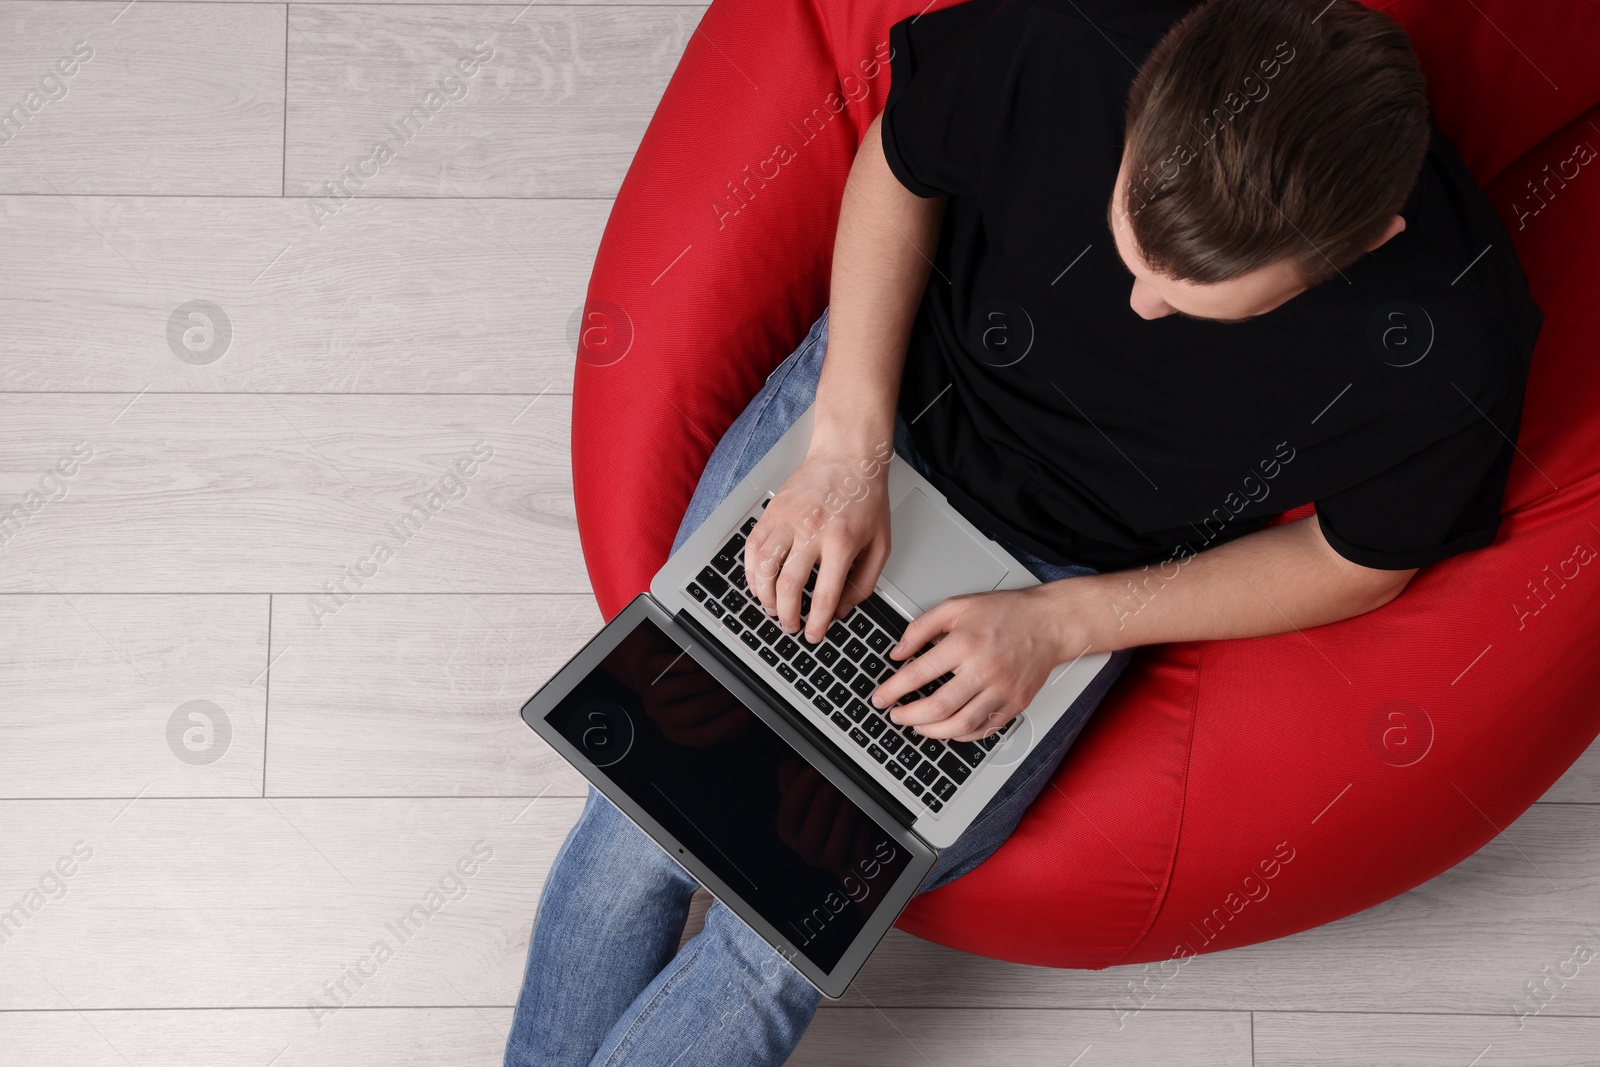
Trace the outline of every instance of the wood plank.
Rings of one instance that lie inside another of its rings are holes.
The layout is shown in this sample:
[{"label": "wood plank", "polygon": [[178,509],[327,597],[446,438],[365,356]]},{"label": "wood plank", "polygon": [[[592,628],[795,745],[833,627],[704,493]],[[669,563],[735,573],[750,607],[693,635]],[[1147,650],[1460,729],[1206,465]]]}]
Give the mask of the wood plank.
[{"label": "wood plank", "polygon": [[[169,1067],[213,1067],[217,1064],[270,1064],[274,1067],[499,1067],[512,1013],[510,1008],[430,1007],[391,1010],[351,1007],[319,1029],[308,1029],[303,1010],[170,1011],[12,1012],[0,1016],[0,1064],[72,1063],[75,1067],[126,1067],[127,1063],[159,1063]],[[1078,1051],[1089,1046],[1078,1067],[1182,1062],[1187,1067],[1244,1067],[1250,1063],[1248,1015],[1236,1013],[1168,1013],[1161,1023],[1126,1039],[1106,1031],[1102,1013],[1000,1010],[911,1011],[898,1009],[882,1014],[867,1010],[829,1012],[815,1022],[790,1062],[795,1067],[859,1063],[882,1067],[993,1063],[1064,1067]]]},{"label": "wood plank", "polygon": [[0,691],[5,694],[5,721],[0,726],[0,797],[259,796],[261,785],[265,687],[261,682],[267,659],[268,598],[260,596],[83,596],[50,594],[0,596]]},{"label": "wood plank", "polygon": [[[1600,831],[1588,805],[1536,805],[1500,837],[1455,868],[1401,896],[1333,924],[1278,941],[1190,959],[1172,976],[1158,964],[1116,967],[1094,972],[1022,967],[953,952],[895,931],[885,938],[854,988],[878,1006],[1098,1007],[1124,1013],[1130,1029],[1164,1009],[1384,1011],[1449,1012],[1512,1012],[1525,984],[1565,959],[1579,939],[1599,949]],[[1547,1013],[1600,1015],[1600,981],[1576,982]],[[842,1003],[863,1006],[852,991]],[[1132,993],[1136,980],[1145,991],[1141,1000]]]},{"label": "wood plank", "polygon": [[1600,803],[1600,739],[1597,739],[1563,776],[1553,785],[1541,799],[1545,802],[1583,803],[1595,804]]},{"label": "wood plank", "polygon": [[95,457],[77,471],[67,496],[42,503],[0,553],[0,591],[65,592],[277,592],[285,594],[419,592],[588,592],[576,534],[570,479],[567,405],[559,398],[498,397],[62,395],[0,395],[0,472],[0,510],[4,513],[81,441]]},{"label": "wood plank", "polygon": [[310,1023],[305,1009],[161,1011],[98,1011],[78,1015],[59,1001],[57,1011],[0,1013],[0,1067],[40,1067],[49,1063],[77,1067],[127,1067],[159,1064],[168,1067],[501,1067],[511,1008],[423,1007],[400,1009],[348,1008],[319,1028]]},{"label": "wood plank", "polygon": [[[355,200],[319,230],[305,200],[255,199],[0,197],[9,267],[0,297],[0,391],[161,391],[571,393],[577,318],[610,203],[606,201]],[[194,321],[179,309],[197,299],[215,305],[213,332],[187,334]]]},{"label": "wood plank", "polygon": [[1164,1012],[1147,1027],[1120,1030],[1106,1012],[1054,1010],[891,1009],[884,1011],[865,1008],[821,1012],[789,1062],[792,1067],[821,1067],[852,1063],[872,1064],[876,1067],[926,1067],[930,1064],[998,1064],[1047,1067],[1127,1065],[1137,1067],[1161,1063],[1250,1067],[1251,1055],[1249,1014],[1241,1012]]},{"label": "wood plank", "polygon": [[[385,935],[385,928],[480,838],[497,850],[488,875],[444,911],[351,999],[355,1006],[476,1004],[510,1006],[519,987],[528,931],[543,874],[581,805],[576,799],[357,799],[18,801],[0,802],[0,888],[14,901],[81,838],[96,851],[62,901],[48,904],[5,944],[9,981],[0,1008],[41,1010],[60,1006],[43,975],[81,1008],[190,1007],[299,1007]],[[1513,828],[1513,842],[1565,888],[1540,891],[1530,863],[1504,842],[1421,889],[1357,917],[1284,941],[1192,961],[1134,1015],[1127,986],[1139,968],[1060,973],[967,957],[892,934],[845,1000],[823,1012],[863,1008],[1066,1008],[1094,1010],[1122,1036],[1136,1035],[1176,1011],[1386,1011],[1514,1013],[1525,984],[1566,960],[1579,940],[1597,948],[1592,922],[1600,855],[1585,808],[1542,806]],[[1600,984],[1576,979],[1543,1013],[1547,1016],[1600,1015]]]},{"label": "wood plank", "polygon": [[1369,1067],[1374,1064],[1402,1064],[1417,1067],[1593,1067],[1600,1044],[1600,1019],[1529,1016],[1524,1022],[1506,1017],[1463,1015],[1435,1016],[1404,1012],[1372,1015],[1321,1013],[1258,1013],[1255,1020],[1256,1063],[1275,1067]]},{"label": "wood plank", "polygon": [[0,191],[11,193],[109,193],[278,194],[282,188],[285,40],[283,4],[189,4],[145,0],[126,9],[102,3],[17,1],[0,5],[0,107],[14,118],[0,153]]},{"label": "wood plank", "polygon": [[[336,1024],[348,1006],[511,1005],[519,985],[536,904],[546,871],[583,802],[569,798],[412,800],[298,799],[165,800],[144,798],[136,801],[0,801],[0,914],[40,886],[50,896],[4,927],[5,982],[0,985],[0,1010],[280,1007],[297,1009],[296,1026],[307,1033]],[[53,894],[46,877],[75,846],[90,853]],[[349,967],[366,972],[359,980],[344,977]]]},{"label": "wood plank", "polygon": [[487,7],[294,5],[291,15],[286,193],[322,197],[350,170],[363,195],[612,197],[705,7]]},{"label": "wood plank", "polygon": [[354,602],[336,617],[318,619],[313,598],[282,596],[274,600],[271,743],[267,795],[508,795],[585,796],[586,781],[522,722],[518,708],[600,629],[603,621],[591,596],[463,596],[459,595],[381,596]]}]

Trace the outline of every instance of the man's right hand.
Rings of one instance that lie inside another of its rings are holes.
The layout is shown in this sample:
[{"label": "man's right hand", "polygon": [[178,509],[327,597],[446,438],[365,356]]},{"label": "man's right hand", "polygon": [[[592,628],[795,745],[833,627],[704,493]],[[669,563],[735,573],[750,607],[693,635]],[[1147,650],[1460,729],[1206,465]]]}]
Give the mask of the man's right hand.
[{"label": "man's right hand", "polygon": [[890,515],[886,489],[888,464],[893,455],[892,444],[838,446],[820,443],[814,438],[807,457],[770,502],[746,541],[744,566],[749,587],[769,613],[776,615],[784,631],[793,634],[801,628],[801,595],[814,565],[820,566],[805,624],[805,640],[814,644],[820,641],[833,620],[844,615],[871,592],[890,552]]}]

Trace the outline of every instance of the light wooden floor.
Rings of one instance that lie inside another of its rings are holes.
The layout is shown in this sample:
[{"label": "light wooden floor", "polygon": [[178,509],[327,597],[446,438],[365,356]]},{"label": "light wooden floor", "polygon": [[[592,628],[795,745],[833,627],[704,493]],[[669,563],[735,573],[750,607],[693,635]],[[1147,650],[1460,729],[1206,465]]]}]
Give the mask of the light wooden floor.
[{"label": "light wooden floor", "polygon": [[[101,0],[0,0],[0,112],[44,89],[0,149],[0,509],[24,506],[0,547],[0,1064],[31,1067],[348,1067],[498,1064],[542,877],[579,804],[581,784],[515,717],[517,706],[599,626],[576,541],[567,449],[572,350],[568,332],[613,194],[702,7],[665,4],[302,4]],[[1575,1065],[1600,1062],[1600,963],[1572,964],[1575,949],[1600,950],[1600,753],[1592,753],[1535,808],[1459,869],[1368,913],[1285,941],[1194,961],[1138,1016],[1118,1018],[1141,968],[1082,974],[1000,965],[892,934],[846,1001],[825,1007],[796,1060],[807,1064],[1298,1065]],[[349,200],[315,200],[476,47],[494,54]],[[444,902],[427,926],[400,942],[387,925],[443,884]],[[382,539],[395,550],[347,600],[326,596]],[[1517,1022],[1529,981],[1568,974],[1542,1014]],[[441,484],[451,494],[403,541],[391,533],[403,514]],[[197,299],[212,304],[211,324],[174,314]],[[445,476],[474,451],[482,460],[463,484]],[[198,708],[214,726],[184,739]],[[377,967],[367,957],[379,940],[394,952]],[[476,856],[474,876],[447,877]]]}]

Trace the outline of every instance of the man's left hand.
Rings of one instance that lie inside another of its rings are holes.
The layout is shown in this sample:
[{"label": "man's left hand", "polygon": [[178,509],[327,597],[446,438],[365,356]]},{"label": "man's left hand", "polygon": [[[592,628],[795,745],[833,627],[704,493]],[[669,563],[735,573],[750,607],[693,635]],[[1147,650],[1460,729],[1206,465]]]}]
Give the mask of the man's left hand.
[{"label": "man's left hand", "polygon": [[948,672],[954,676],[931,695],[894,709],[889,716],[897,723],[917,726],[924,736],[974,742],[996,731],[1022,711],[1043,686],[1052,668],[1084,652],[1082,631],[1073,625],[1073,612],[1065,610],[1056,582],[1020,589],[967,594],[948,598],[913,621],[888,657],[899,661],[933,640],[934,645],[881,683],[873,694],[872,704],[881,709]]}]

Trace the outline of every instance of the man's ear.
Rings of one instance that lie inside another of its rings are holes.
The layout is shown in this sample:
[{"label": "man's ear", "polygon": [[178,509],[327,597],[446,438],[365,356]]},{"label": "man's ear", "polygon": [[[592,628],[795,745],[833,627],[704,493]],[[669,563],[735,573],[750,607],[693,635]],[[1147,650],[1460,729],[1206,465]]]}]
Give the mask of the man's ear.
[{"label": "man's ear", "polygon": [[1406,223],[1404,218],[1398,214],[1391,217],[1385,229],[1377,239],[1366,247],[1366,251],[1373,251],[1401,232],[1406,228]]}]

